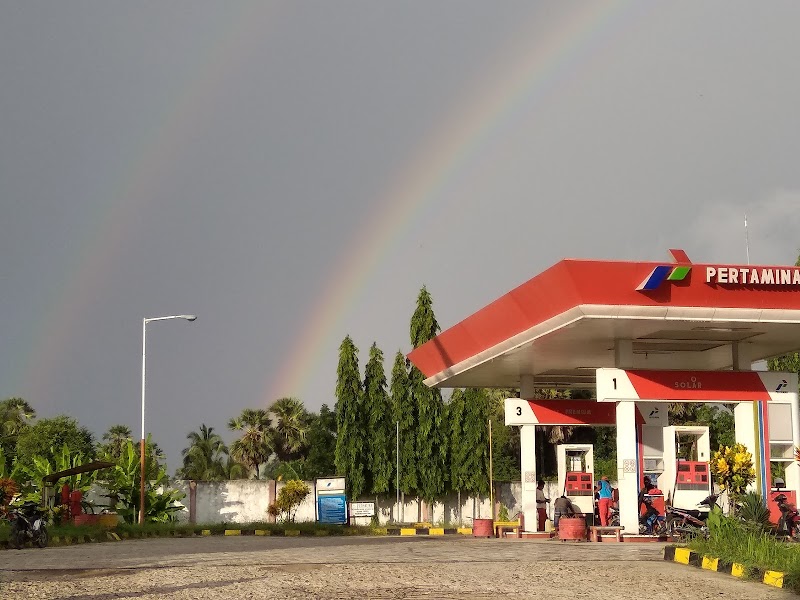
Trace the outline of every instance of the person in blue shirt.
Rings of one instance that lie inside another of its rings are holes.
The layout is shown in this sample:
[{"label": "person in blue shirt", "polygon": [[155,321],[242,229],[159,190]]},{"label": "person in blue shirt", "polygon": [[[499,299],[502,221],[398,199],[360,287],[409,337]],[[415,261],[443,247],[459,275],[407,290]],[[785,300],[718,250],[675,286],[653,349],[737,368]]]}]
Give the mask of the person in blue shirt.
[{"label": "person in blue shirt", "polygon": [[600,522],[601,526],[606,526],[609,524],[610,516],[610,508],[613,496],[613,492],[607,476],[603,476],[594,489],[598,494],[598,506]]}]

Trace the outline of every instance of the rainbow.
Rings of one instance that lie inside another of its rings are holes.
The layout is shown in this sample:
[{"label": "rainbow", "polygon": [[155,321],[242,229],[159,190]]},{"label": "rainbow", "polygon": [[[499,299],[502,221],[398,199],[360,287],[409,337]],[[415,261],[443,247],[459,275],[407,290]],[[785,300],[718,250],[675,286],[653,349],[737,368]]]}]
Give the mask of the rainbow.
[{"label": "rainbow", "polygon": [[156,201],[158,187],[166,172],[174,166],[195,129],[212,113],[217,100],[226,90],[225,82],[248,65],[248,57],[254,53],[254,45],[279,23],[277,6],[255,2],[237,4],[233,3],[224,23],[214,20],[213,29],[222,32],[194,58],[193,67],[167,91],[163,108],[138,135],[132,151],[120,164],[117,172],[109,177],[110,183],[103,199],[97,199],[96,204],[102,207],[88,218],[80,246],[58,286],[59,292],[40,320],[40,328],[32,335],[29,351],[22,351],[24,368],[14,371],[21,374],[22,382],[11,382],[11,390],[19,390],[36,406],[46,406],[55,393],[48,378],[68,348],[73,332],[85,317],[85,310],[131,238],[135,228],[130,225]]},{"label": "rainbow", "polygon": [[305,380],[316,371],[323,351],[345,335],[340,326],[361,290],[388,254],[407,233],[423,221],[436,220],[432,213],[437,197],[451,184],[493,135],[557,88],[558,84],[596,54],[608,37],[641,13],[642,2],[636,5],[631,1],[577,3],[576,10],[554,25],[544,37],[524,35],[514,37],[525,40],[501,53],[500,62],[504,67],[496,81],[479,81],[471,92],[459,96],[474,99],[462,107],[421,145],[409,163],[390,183],[371,214],[357,230],[365,235],[353,240],[342,254],[326,283],[317,303],[278,372],[280,377],[267,383],[264,402],[268,404],[283,395],[302,397]]},{"label": "rainbow", "polygon": [[[536,103],[557,91],[559,83],[590,63],[590,57],[601,48],[606,38],[651,6],[629,0],[576,3],[575,10],[554,23],[545,36],[519,35],[512,38],[524,40],[501,51],[495,81],[480,80],[461,97],[474,99],[461,107],[422,143],[404,168],[392,179],[359,230],[365,233],[345,247],[307,320],[278,372],[280,376],[266,383],[263,401],[269,403],[280,396],[302,396],[305,379],[315,371],[324,350],[345,335],[339,328],[358,295],[386,257],[413,227],[430,220],[438,197],[457,180],[460,173],[497,134]],[[156,201],[159,184],[167,170],[174,166],[194,128],[212,113],[216,98],[225,92],[225,82],[248,65],[255,44],[280,22],[278,5],[257,2],[235,5],[220,33],[195,60],[194,65],[180,81],[176,81],[162,111],[150,123],[109,181],[105,199],[95,202],[103,207],[89,217],[80,245],[64,275],[27,349],[20,352],[22,368],[13,370],[22,380],[7,382],[38,407],[56,394],[48,377],[69,347],[69,339],[87,317],[84,310],[133,236],[131,224]]]}]

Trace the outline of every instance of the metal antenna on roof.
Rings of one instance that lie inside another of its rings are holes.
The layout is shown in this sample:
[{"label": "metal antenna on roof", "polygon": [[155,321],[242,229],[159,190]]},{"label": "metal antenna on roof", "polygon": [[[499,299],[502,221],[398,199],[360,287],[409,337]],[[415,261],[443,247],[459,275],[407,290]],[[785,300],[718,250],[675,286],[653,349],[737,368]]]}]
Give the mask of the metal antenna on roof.
[{"label": "metal antenna on roof", "polygon": [[747,262],[748,266],[750,264],[749,245],[749,240],[747,226],[747,217],[745,212],[744,219],[745,240],[746,246],[746,250]]}]

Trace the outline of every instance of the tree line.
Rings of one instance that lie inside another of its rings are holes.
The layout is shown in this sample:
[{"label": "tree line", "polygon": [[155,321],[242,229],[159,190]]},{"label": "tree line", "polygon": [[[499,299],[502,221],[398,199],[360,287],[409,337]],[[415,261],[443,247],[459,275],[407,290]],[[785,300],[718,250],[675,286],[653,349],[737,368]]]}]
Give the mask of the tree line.
[{"label": "tree line", "polygon": [[[332,475],[346,476],[350,498],[398,492],[432,502],[449,493],[489,494],[489,419],[493,426],[492,453],[495,480],[508,481],[520,480],[519,429],[505,426],[503,399],[519,395],[516,389],[455,389],[446,402],[439,389],[426,387],[423,374],[397,350],[387,379],[383,351],[372,342],[362,376],[355,343],[348,334],[339,347],[334,408],[323,404],[318,414],[307,410],[299,398],[279,398],[267,408],[246,408],[226,425],[239,436],[228,446],[218,432],[204,423],[189,433],[176,478],[211,481],[246,478],[311,480]],[[106,474],[106,481],[135,509],[135,494],[123,492],[138,488],[138,448],[127,425],[112,425],[97,443],[92,433],[71,417],[63,415],[36,421],[36,412],[23,398],[10,398],[0,402],[0,480],[34,481],[71,461],[108,460],[118,465],[114,476]],[[555,444],[563,442],[593,443],[595,447],[595,475],[616,476],[616,440],[614,427],[554,427],[537,428],[537,474],[546,478],[556,476]],[[712,448],[733,443],[733,418],[729,407],[703,404],[675,404],[670,407],[670,424],[698,424],[710,426]],[[409,325],[410,347],[417,348],[440,333],[430,293],[422,286]],[[166,481],[166,458],[157,444],[147,440],[147,481]],[[796,353],[768,361],[770,370],[800,372],[800,355]],[[592,391],[536,390],[539,398],[592,398]]]}]

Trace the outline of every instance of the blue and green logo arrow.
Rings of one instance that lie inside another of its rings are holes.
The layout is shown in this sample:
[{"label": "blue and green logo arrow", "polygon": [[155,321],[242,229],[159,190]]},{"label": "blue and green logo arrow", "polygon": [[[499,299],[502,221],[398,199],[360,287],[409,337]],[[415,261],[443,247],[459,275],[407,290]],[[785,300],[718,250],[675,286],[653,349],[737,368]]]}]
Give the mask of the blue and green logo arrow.
[{"label": "blue and green logo arrow", "polygon": [[691,266],[682,266],[660,265],[655,267],[645,280],[635,289],[638,291],[651,291],[656,289],[665,281],[681,281],[685,279],[691,270]]}]

